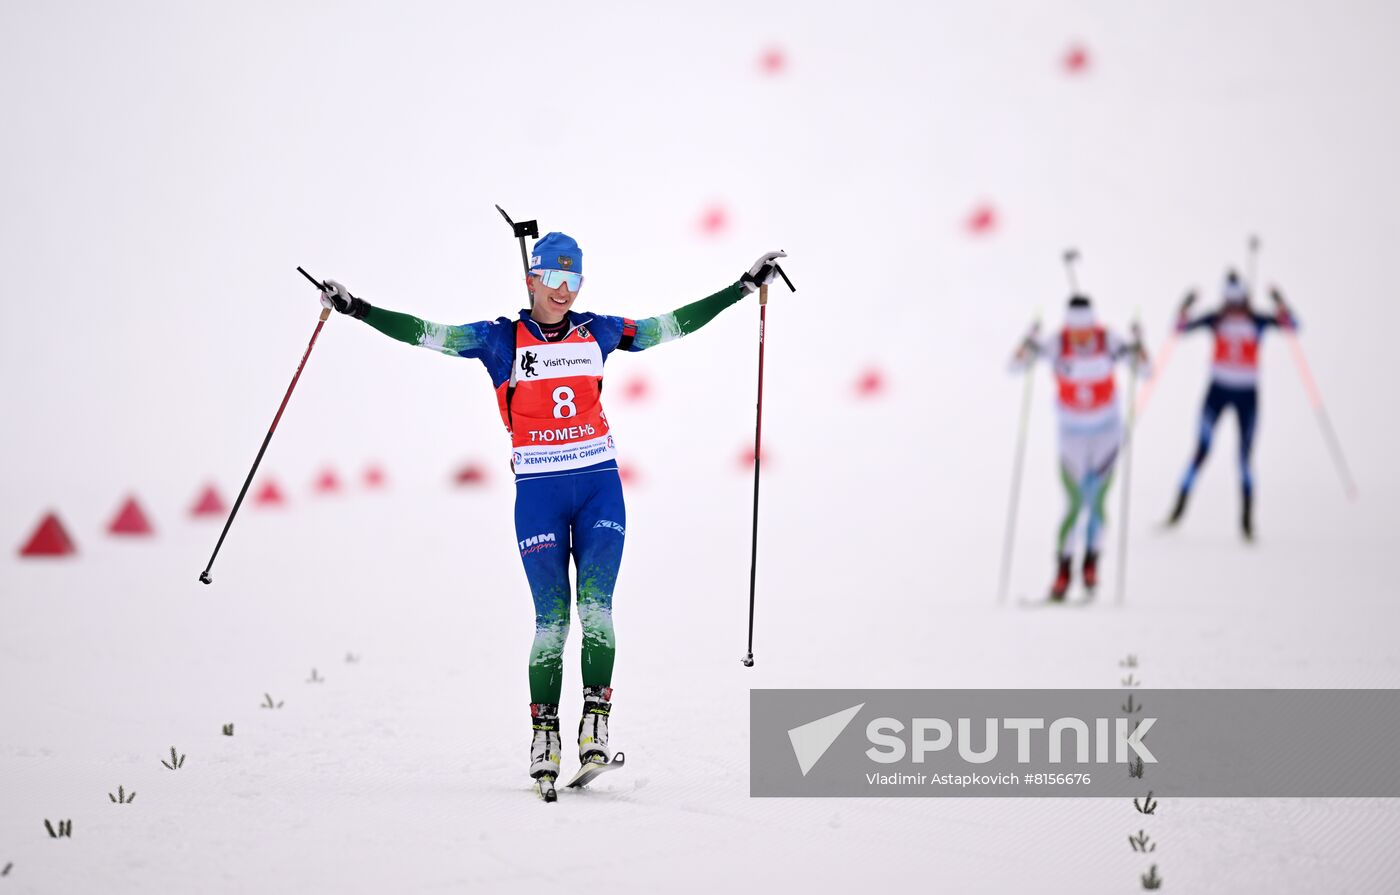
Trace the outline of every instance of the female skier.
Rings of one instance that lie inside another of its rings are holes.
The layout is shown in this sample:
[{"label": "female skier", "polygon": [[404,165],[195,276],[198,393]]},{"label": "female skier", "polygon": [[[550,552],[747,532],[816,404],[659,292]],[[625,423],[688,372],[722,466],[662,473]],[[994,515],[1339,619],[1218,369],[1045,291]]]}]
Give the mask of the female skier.
[{"label": "female skier", "polygon": [[1148,362],[1138,329],[1134,324],[1132,345],[1098,324],[1089,299],[1079,294],[1069,300],[1063,329],[1040,341],[1036,324],[1012,357],[1012,371],[1023,370],[1041,356],[1051,362],[1058,387],[1057,399],[1061,479],[1067,495],[1067,509],[1058,531],[1056,575],[1049,594],[1050,601],[1063,601],[1070,585],[1075,536],[1081,511],[1087,513],[1082,574],[1083,587],[1092,595],[1097,585],[1097,564],[1104,521],[1104,504],[1122,436],[1122,426],[1115,393],[1114,363],[1126,357],[1140,367]]},{"label": "female skier", "polygon": [[546,801],[553,801],[562,750],[558,714],[563,662],[562,653],[570,621],[569,557],[575,562],[578,610],[584,630],[581,657],[584,704],[578,734],[581,783],[610,761],[608,726],[615,647],[611,603],[623,548],[626,518],[613,438],[600,401],[604,363],[613,350],[641,351],[694,332],[736,301],[773,280],[782,251],[766,253],[732,285],[672,312],[640,320],[572,311],[584,278],[582,253],[574,238],[553,231],[534,243],[527,281],[532,306],[517,317],[447,326],[370,305],[335,281],[326,280],[321,303],[361,320],[397,341],[483,362],[491,378],[504,424],[511,437],[516,485],[515,524],[518,544],[535,607],[536,627],[529,663],[532,733],[529,771]]},{"label": "female skier", "polygon": [[1239,426],[1239,462],[1242,496],[1241,528],[1246,541],[1253,538],[1252,513],[1253,482],[1250,461],[1257,419],[1258,397],[1258,349],[1265,329],[1275,326],[1295,330],[1298,324],[1276,287],[1269,291],[1277,312],[1272,315],[1259,314],[1250,307],[1248,290],[1232,269],[1227,274],[1223,289],[1223,304],[1217,311],[1191,319],[1188,311],[1196,299],[1195,292],[1189,292],[1180,309],[1176,330],[1182,333],[1201,328],[1210,328],[1215,340],[1210,382],[1199,421],[1197,447],[1181,483],[1177,501],[1167,524],[1173,527],[1182,519],[1195,478],[1209,451],[1216,422],[1225,408],[1234,407]]}]

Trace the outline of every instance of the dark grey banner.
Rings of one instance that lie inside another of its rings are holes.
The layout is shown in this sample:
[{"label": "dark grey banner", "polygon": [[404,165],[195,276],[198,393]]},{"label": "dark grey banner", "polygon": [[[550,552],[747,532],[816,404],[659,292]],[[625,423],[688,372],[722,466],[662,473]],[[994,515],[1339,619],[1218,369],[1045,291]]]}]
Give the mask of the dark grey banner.
[{"label": "dark grey banner", "polygon": [[751,690],[751,796],[931,797],[1048,797],[1171,796],[1220,797],[1400,797],[1400,690]]}]

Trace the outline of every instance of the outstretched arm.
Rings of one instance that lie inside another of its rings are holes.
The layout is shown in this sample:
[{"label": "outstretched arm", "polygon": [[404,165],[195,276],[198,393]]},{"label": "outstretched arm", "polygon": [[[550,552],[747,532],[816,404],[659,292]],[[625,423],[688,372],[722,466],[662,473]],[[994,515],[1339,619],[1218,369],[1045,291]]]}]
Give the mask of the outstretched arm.
[{"label": "outstretched arm", "polygon": [[370,307],[362,319],[373,328],[399,341],[451,355],[465,357],[480,357],[486,343],[485,330],[492,323],[482,322],[458,325],[447,325],[424,320],[412,315],[379,308]]},{"label": "outstretched arm", "polygon": [[473,358],[482,356],[486,343],[486,331],[493,324],[486,322],[458,325],[447,325],[430,322],[412,315],[375,307],[362,299],[351,295],[346,288],[334,280],[326,280],[322,303],[350,316],[360,319],[382,333],[404,343],[427,348],[450,355]]},{"label": "outstretched arm", "polygon": [[1217,315],[1213,313],[1208,313],[1194,318],[1190,317],[1189,312],[1197,297],[1197,293],[1193,290],[1186,295],[1180,307],[1175,327],[1177,332],[1184,333],[1199,328],[1212,326],[1215,322]]},{"label": "outstretched arm", "polygon": [[634,321],[624,321],[622,332],[623,337],[619,347],[631,351],[641,351],[687,335],[697,330],[715,318],[721,311],[735,303],[747,294],[741,283],[737,282],[720,291],[668,313]]},{"label": "outstretched arm", "polygon": [[618,347],[624,350],[639,351],[685,336],[697,330],[712,320],[723,310],[762,286],[767,286],[777,275],[777,258],[786,257],[785,251],[764,253],[734,284],[707,297],[683,306],[667,314],[635,321],[623,319]]}]

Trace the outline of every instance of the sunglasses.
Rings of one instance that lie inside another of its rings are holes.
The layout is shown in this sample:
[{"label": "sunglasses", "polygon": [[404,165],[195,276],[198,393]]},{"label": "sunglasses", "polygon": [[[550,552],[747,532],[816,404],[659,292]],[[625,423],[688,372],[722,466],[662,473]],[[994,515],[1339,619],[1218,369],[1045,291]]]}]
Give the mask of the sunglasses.
[{"label": "sunglasses", "polygon": [[538,277],[545,287],[553,289],[565,285],[570,292],[578,292],[583,282],[583,275],[572,272],[554,269],[539,269],[531,271],[532,275]]}]

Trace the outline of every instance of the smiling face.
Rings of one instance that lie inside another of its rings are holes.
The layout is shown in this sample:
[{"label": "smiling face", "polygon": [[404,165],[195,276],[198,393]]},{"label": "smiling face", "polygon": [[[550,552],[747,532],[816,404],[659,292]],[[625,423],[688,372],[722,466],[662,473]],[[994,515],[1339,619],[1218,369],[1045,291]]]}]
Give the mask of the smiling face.
[{"label": "smiling face", "polygon": [[532,299],[531,317],[539,322],[552,324],[562,321],[578,295],[571,291],[562,282],[558,287],[552,288],[545,286],[540,275],[533,274],[527,278],[527,283]]}]

